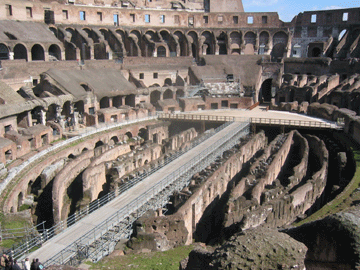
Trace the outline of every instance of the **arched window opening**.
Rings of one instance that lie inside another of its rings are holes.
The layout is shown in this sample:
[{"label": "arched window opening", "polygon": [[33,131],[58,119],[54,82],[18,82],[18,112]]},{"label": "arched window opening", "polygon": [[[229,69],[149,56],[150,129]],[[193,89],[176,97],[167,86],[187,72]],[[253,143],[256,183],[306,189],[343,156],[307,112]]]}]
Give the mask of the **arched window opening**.
[{"label": "arched window opening", "polygon": [[36,44],[32,47],[31,51],[32,59],[32,61],[38,61],[45,60],[44,50],[42,46],[38,44]]}]

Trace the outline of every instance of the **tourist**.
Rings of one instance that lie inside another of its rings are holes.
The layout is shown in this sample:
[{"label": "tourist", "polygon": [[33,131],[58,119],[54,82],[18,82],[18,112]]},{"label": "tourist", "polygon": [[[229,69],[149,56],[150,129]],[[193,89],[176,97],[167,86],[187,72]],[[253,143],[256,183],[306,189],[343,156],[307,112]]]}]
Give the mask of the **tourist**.
[{"label": "tourist", "polygon": [[36,261],[34,258],[31,264],[30,269],[31,270],[37,270]]},{"label": "tourist", "polygon": [[18,264],[17,265],[17,261],[16,258],[13,262],[13,264],[11,270],[22,270]]},{"label": "tourist", "polygon": [[6,269],[6,265],[8,262],[8,256],[5,254],[4,253],[1,257],[0,265],[2,270],[5,269]]},{"label": "tourist", "polygon": [[44,267],[40,262],[38,258],[36,258],[35,262],[36,270],[42,270]]},{"label": "tourist", "polygon": [[9,256],[7,262],[6,263],[5,270],[11,270],[13,265],[13,260],[11,256]]},{"label": "tourist", "polygon": [[24,270],[31,270],[29,258],[26,258],[24,264]]}]

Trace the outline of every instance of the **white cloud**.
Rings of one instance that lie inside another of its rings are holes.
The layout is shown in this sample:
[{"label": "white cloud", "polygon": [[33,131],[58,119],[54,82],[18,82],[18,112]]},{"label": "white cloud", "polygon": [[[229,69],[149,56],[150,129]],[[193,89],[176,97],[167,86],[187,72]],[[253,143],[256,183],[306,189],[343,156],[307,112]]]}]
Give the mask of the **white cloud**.
[{"label": "white cloud", "polygon": [[248,7],[255,7],[253,6],[261,7],[274,5],[278,3],[278,0],[245,0],[244,2],[243,0],[243,5],[245,8]]}]

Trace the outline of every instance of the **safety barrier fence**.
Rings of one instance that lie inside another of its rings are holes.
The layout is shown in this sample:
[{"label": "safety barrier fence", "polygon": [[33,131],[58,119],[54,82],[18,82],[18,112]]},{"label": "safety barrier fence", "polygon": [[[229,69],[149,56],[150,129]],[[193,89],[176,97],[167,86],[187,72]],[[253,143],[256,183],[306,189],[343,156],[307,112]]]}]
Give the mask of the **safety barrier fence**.
[{"label": "safety barrier fence", "polygon": [[[164,161],[157,166],[148,170],[120,186],[115,189],[115,190],[108,193],[104,196],[94,201],[79,211],[70,216],[66,220],[62,221],[47,229],[39,230],[39,235],[34,235],[30,238],[25,239],[25,242],[15,246],[5,252],[15,258],[20,258],[25,256],[29,252],[47,241],[54,236],[62,232],[89,214],[90,214],[115,198],[122,193],[138,183],[161,168],[174,160],[213,135],[213,134],[218,132],[230,124],[229,121],[212,132],[209,132],[193,140],[190,146],[165,159]],[[87,136],[96,133],[92,131],[87,133]],[[104,130],[104,128],[102,128],[97,130],[100,132]],[[112,129],[115,126],[111,125]],[[85,136],[81,136],[82,139]]]},{"label": "safety barrier fence", "polygon": [[[157,209],[166,203],[170,195],[176,190],[181,190],[184,186],[188,185],[193,174],[200,171],[205,168],[226,150],[237,144],[239,139],[249,133],[249,122],[245,122],[240,124],[211,145],[192,158],[183,165],[165,177],[159,182],[140,195],[121,209],[116,212],[110,217],[105,220],[65,248],[60,252],[45,262],[45,266],[56,264],[65,264],[76,259],[79,250],[82,250],[81,254],[86,257],[91,257],[92,254],[97,261],[100,257],[88,252],[92,244],[105,235],[111,229],[121,223],[127,224],[131,216],[136,218],[145,212],[150,209]],[[106,254],[110,251],[109,244],[105,247],[94,249],[94,252],[98,253],[105,252]],[[161,203],[151,203],[151,200],[155,198],[158,194],[162,194],[162,198],[157,200]],[[130,235],[130,232],[121,231],[122,235]],[[125,228],[129,231],[129,225]]]},{"label": "safety barrier fence", "polygon": [[181,113],[177,114],[163,113],[158,113],[159,119],[172,119],[181,120],[204,121],[214,121],[218,122],[227,121],[237,121],[242,122],[250,120],[250,123],[254,124],[275,125],[280,126],[303,127],[315,128],[334,129],[342,129],[344,126],[336,122],[331,122],[303,120],[296,120],[280,119],[266,118],[244,117],[220,116],[214,115],[192,114],[185,114]]}]

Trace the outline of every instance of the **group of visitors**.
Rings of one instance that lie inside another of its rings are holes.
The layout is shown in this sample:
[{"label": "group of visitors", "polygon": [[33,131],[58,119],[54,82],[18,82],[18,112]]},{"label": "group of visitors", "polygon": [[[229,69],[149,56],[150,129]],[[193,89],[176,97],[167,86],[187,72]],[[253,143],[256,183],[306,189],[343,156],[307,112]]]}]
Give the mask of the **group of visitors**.
[{"label": "group of visitors", "polygon": [[24,262],[19,265],[19,262],[15,259],[14,259],[10,256],[5,255],[7,254],[3,254],[0,262],[1,270],[41,270],[45,267],[40,263],[39,259],[33,259],[33,262],[30,264],[29,258],[26,258]]}]

